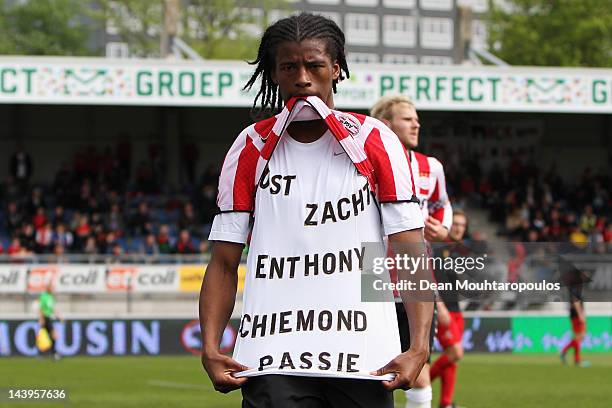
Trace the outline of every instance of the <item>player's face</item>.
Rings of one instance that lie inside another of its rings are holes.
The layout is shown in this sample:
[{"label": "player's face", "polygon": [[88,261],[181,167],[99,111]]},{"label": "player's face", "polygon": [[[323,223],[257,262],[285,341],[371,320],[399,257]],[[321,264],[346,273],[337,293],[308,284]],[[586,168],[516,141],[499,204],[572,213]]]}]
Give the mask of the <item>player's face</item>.
[{"label": "player's face", "polygon": [[392,119],[387,123],[393,132],[397,135],[404,146],[410,149],[414,149],[418,146],[420,125],[418,115],[414,107],[405,103],[397,103],[392,108]]},{"label": "player's face", "polygon": [[449,237],[454,241],[459,241],[463,239],[467,226],[467,220],[465,216],[459,214],[453,216],[453,221],[451,229],[449,233]]},{"label": "player's face", "polygon": [[326,41],[319,39],[308,39],[301,42],[283,42],[277,47],[274,69],[272,73],[272,79],[279,87],[282,99],[286,102],[293,96],[317,96],[327,104],[330,108],[334,108],[332,83],[339,78],[340,71],[339,64],[332,60],[326,48]]}]

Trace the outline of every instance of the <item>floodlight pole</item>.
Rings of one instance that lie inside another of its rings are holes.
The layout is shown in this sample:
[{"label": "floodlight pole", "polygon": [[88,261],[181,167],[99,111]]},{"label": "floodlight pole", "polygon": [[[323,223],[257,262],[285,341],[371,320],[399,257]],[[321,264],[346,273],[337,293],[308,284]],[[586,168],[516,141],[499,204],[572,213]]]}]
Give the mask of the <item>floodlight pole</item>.
[{"label": "floodlight pole", "polygon": [[178,32],[178,25],[180,13],[180,0],[163,0],[163,21],[161,37],[160,52],[161,58],[171,58],[173,55],[173,48],[174,40],[177,36]]}]

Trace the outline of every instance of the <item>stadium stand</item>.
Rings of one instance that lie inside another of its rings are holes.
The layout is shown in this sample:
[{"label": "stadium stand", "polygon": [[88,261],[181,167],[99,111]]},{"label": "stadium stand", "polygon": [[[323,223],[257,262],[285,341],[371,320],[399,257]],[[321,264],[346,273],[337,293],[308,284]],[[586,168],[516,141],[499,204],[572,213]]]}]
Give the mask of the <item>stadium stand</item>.
[{"label": "stadium stand", "polygon": [[208,249],[206,239],[216,208],[216,188],[218,175],[213,167],[209,167],[198,182],[190,183],[177,194],[168,191],[156,175],[156,154],[150,154],[150,163],[141,162],[132,178],[129,169],[129,145],[119,142],[114,152],[109,146],[102,153],[92,146],[80,149],[75,155],[72,166],[65,165],[58,169],[54,179],[45,184],[32,185],[26,180],[17,178],[16,170],[0,185],[0,198],[4,204],[0,210],[0,254],[4,253],[12,257],[22,257],[31,254],[53,254],[57,256],[76,253],[113,255],[126,254],[187,254],[206,253]]}]

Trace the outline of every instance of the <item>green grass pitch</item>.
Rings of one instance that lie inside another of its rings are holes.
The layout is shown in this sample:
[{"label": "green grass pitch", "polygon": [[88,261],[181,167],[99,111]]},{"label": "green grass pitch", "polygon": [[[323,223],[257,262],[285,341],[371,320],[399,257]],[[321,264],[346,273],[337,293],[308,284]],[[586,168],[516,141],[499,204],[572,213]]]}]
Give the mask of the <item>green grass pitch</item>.
[{"label": "green grass pitch", "polygon": [[[198,407],[227,408],[240,406],[240,395],[237,391],[226,395],[215,392],[196,357],[76,357],[54,362],[49,359],[0,358],[0,386],[6,394],[6,388],[65,388],[69,394],[69,404],[0,402],[0,407],[16,408],[35,407],[39,408],[64,406],[89,408],[114,407]],[[459,366],[456,400],[459,404],[468,408],[487,407],[535,407],[612,407],[612,354],[592,354],[584,356],[593,364],[588,368],[577,368],[572,365],[562,366],[555,355],[467,354]],[[396,391],[396,407],[403,406],[404,398],[402,392]],[[438,401],[439,383],[434,382],[434,408]]]}]

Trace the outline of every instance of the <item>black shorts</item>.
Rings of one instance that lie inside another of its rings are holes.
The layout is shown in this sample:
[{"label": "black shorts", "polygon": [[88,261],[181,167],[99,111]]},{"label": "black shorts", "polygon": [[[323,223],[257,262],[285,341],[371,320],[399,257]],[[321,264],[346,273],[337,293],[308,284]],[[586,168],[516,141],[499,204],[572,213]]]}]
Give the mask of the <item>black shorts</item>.
[{"label": "black shorts", "polygon": [[381,381],[371,380],[297,376],[268,374],[260,376],[249,378],[242,387],[242,408],[390,408],[394,408],[393,394],[383,388]]},{"label": "black shorts", "polygon": [[[401,351],[404,352],[408,350],[410,346],[410,336],[409,323],[407,315],[403,303],[397,302],[395,304],[398,323],[398,327],[400,336]],[[435,337],[437,309],[434,304],[434,313],[432,319],[432,323],[430,329],[429,342],[429,346],[430,356],[428,362],[431,363],[431,354],[433,351],[433,347],[434,337]]]},{"label": "black shorts", "polygon": [[52,338],[53,324],[53,319],[50,317],[45,316],[43,317],[44,323],[43,321],[43,326],[46,330],[51,338]]}]

